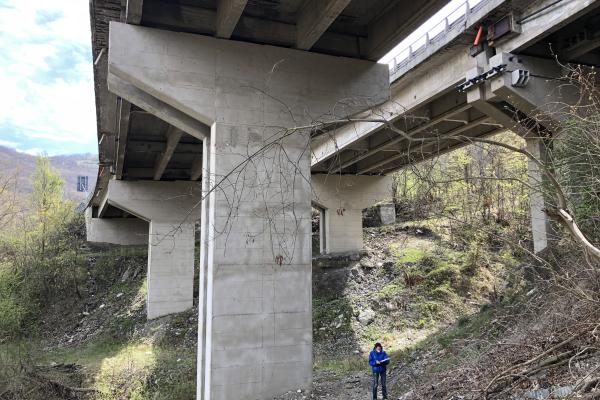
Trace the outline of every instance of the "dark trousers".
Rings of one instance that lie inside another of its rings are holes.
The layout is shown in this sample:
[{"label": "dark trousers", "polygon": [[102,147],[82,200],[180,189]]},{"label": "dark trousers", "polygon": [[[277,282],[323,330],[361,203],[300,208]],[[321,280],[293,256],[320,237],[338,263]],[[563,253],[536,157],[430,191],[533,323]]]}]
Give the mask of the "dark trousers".
[{"label": "dark trousers", "polygon": [[381,381],[382,392],[384,400],[385,399],[387,399],[386,377],[386,372],[385,370],[382,372],[373,372],[373,385],[372,383],[373,399],[376,400],[377,398],[377,392],[379,380]]}]

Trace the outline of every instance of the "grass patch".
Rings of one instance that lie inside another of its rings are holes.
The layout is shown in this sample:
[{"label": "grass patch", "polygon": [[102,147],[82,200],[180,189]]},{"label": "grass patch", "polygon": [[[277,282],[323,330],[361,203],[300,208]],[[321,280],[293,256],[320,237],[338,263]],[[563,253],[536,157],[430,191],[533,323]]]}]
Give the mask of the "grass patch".
[{"label": "grass patch", "polygon": [[331,372],[337,375],[342,375],[355,372],[364,371],[369,367],[368,360],[365,356],[355,355],[339,359],[323,358],[315,359],[313,366],[314,371],[324,371]]},{"label": "grass patch", "polygon": [[361,342],[370,345],[372,345],[377,342],[385,343],[389,343],[393,342],[396,336],[394,332],[387,331],[379,327],[373,325],[369,325],[366,329],[364,329],[361,335]]},{"label": "grass patch", "polygon": [[464,316],[459,319],[456,325],[456,327],[445,335],[437,337],[437,341],[442,347],[447,348],[452,347],[455,341],[483,333],[484,329],[488,333],[492,333],[489,329],[491,321],[496,313],[494,309],[488,306],[484,306],[480,312],[469,316]]},{"label": "grass patch", "polygon": [[460,267],[455,264],[449,263],[446,261],[438,260],[435,265],[433,269],[427,273],[426,280],[429,286],[437,286],[447,284],[454,286],[457,284],[460,277]]},{"label": "grass patch", "polygon": [[167,348],[140,343],[127,346],[114,356],[105,359],[96,378],[96,386],[102,393],[97,400],[115,400],[125,398],[136,400],[148,399],[165,400],[186,400],[195,397],[195,384],[196,358],[194,353],[184,348]]},{"label": "grass patch", "polygon": [[397,263],[402,264],[418,264],[421,260],[427,256],[427,252],[420,248],[411,247],[405,248],[401,248],[399,244],[391,244],[390,249],[392,254],[396,259]]},{"label": "grass patch", "polygon": [[399,280],[395,280],[385,286],[379,291],[375,294],[378,300],[392,300],[403,294],[406,288],[403,282]]},{"label": "grass patch", "polygon": [[119,343],[106,338],[101,339],[82,347],[54,351],[46,355],[44,361],[49,364],[53,362],[66,364],[73,363],[83,366],[88,373],[87,387],[93,387],[100,392],[93,400],[110,400],[125,399],[140,400],[144,399],[185,400],[195,397],[196,354],[188,348],[156,345],[140,342]]},{"label": "grass patch", "polygon": [[152,345],[141,343],[127,345],[123,347],[115,354],[111,356],[103,358],[98,372],[95,378],[96,388],[101,392],[97,399],[115,399],[120,398],[141,399],[145,388],[145,383],[151,374],[156,362],[156,356]]},{"label": "grass patch", "polygon": [[92,342],[80,347],[65,348],[65,347],[46,353],[42,360],[47,363],[72,363],[86,366],[90,371],[94,373],[100,370],[102,363],[105,358],[110,357],[122,351],[126,344],[107,336],[103,336]]}]

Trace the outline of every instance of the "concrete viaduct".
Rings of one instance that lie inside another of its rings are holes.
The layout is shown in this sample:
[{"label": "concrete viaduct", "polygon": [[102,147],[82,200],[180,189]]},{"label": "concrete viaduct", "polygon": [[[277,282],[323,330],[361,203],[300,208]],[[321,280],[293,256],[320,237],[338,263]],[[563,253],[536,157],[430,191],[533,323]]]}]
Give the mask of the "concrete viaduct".
[{"label": "concrete viaduct", "polygon": [[[86,210],[88,241],[148,246],[148,319],[190,309],[193,303],[195,251],[199,248],[199,321],[197,399],[240,400],[268,399],[292,389],[310,389],[312,376],[311,281],[311,202],[324,210],[324,252],[335,253],[362,249],[361,209],[391,195],[388,175],[396,169],[461,146],[452,136],[484,137],[508,129],[525,135],[529,149],[543,158],[543,140],[529,133],[527,118],[537,109],[570,102],[574,93],[558,89],[562,72],[556,60],[589,65],[600,65],[599,1],[583,0],[558,1],[486,0],[467,2],[463,13],[450,17],[390,65],[375,63],[416,28],[445,5],[447,1],[349,0],[90,0],[100,166],[97,183]],[[531,215],[536,252],[546,247],[549,235],[542,194],[531,193]],[[552,135],[556,122],[550,118],[539,123],[543,131]],[[481,25],[488,34],[479,46],[471,46]],[[416,145],[406,137],[436,138],[435,142]],[[529,170],[532,183],[542,179],[534,164]]]}]

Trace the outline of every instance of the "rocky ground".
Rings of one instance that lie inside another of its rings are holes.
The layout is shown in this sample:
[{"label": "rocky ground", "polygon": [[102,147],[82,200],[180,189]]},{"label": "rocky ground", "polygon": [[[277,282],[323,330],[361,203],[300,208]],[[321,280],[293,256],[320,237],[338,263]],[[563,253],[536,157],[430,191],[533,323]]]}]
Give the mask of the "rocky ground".
[{"label": "rocky ground", "polygon": [[[310,394],[294,390],[277,400],[322,399],[338,400],[370,398],[371,374],[366,358],[375,341],[381,341],[397,358],[391,366],[388,387],[400,389],[403,375],[409,371],[416,375],[431,354],[426,351],[409,365],[402,362],[403,352],[424,341],[429,336],[448,327],[461,316],[477,312],[481,305],[489,303],[494,284],[503,285],[502,278],[495,279],[485,268],[476,274],[480,281],[465,286],[449,294],[452,304],[444,304],[445,300],[432,292],[434,284],[426,281],[435,278],[440,271],[449,275],[442,283],[451,285],[464,282],[451,282],[453,274],[467,263],[462,254],[445,247],[428,227],[399,224],[380,228],[368,228],[364,230],[365,254],[336,257],[318,257],[313,261],[314,351],[315,360],[314,391]],[[415,277],[412,283],[407,277]]]},{"label": "rocky ground", "polygon": [[[425,228],[399,224],[391,227],[365,229],[366,253],[353,259],[337,260],[318,260],[315,264],[323,264],[314,272],[315,326],[315,368],[313,393],[292,391],[276,400],[327,399],[369,399],[371,379],[365,357],[375,339],[387,345],[393,359],[388,377],[389,398],[404,400],[481,400],[489,390],[489,399],[509,399],[513,400],[573,398],[600,399],[599,310],[588,293],[594,285],[585,274],[578,276],[578,271],[561,271],[560,278],[569,278],[559,284],[549,278],[548,270],[538,277],[524,280],[533,267],[526,261],[520,261],[497,249],[473,253],[467,248],[457,250]],[[454,268],[471,279],[438,279],[439,275],[452,276]],[[578,259],[554,260],[559,265],[577,264]],[[409,287],[406,275],[420,277],[414,286]],[[440,299],[439,287],[450,291]]]}]

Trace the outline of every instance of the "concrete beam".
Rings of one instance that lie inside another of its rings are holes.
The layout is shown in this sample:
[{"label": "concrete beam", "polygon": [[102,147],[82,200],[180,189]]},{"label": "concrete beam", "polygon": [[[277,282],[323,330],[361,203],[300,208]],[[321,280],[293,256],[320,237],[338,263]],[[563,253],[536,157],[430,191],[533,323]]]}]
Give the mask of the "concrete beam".
[{"label": "concrete beam", "polygon": [[600,47],[600,37],[596,37],[596,38],[585,40],[580,43],[576,46],[570,48],[560,52],[560,58],[568,61],[576,59]]},{"label": "concrete beam", "polygon": [[[405,158],[405,162],[400,161],[400,162],[393,164],[388,164],[378,172],[383,175],[386,175],[398,170],[408,165],[412,165],[435,157],[439,157],[469,144],[469,142],[447,141],[442,144],[438,143],[433,143],[427,146],[424,146],[420,152],[411,154],[410,157]],[[471,132],[465,132],[465,136],[472,137],[486,138],[506,131],[504,128],[494,128],[482,134],[471,134]]]},{"label": "concrete beam", "polygon": [[98,209],[98,217],[100,218],[104,217],[109,206],[108,199],[108,192],[104,191],[102,195],[102,197],[99,202]]},{"label": "concrete beam", "polygon": [[[472,128],[486,122],[490,121],[490,117],[487,115],[476,119],[462,126],[453,129],[447,132],[440,134],[439,140],[445,137],[450,137],[454,136],[459,135]],[[403,157],[407,156],[408,151],[404,151],[392,157],[389,157],[381,161],[360,169],[357,172],[357,174],[364,174],[370,172],[386,165]],[[417,152],[420,147],[424,145],[423,143],[418,143],[413,144],[413,152]],[[431,140],[435,142],[434,138]],[[428,144],[427,142],[424,144]]]},{"label": "concrete beam", "polygon": [[122,179],[125,154],[127,146],[127,141],[129,130],[129,124],[131,109],[131,104],[126,99],[119,99],[118,114],[119,125],[118,126],[117,153],[115,165],[115,171],[116,179]]},{"label": "concrete beam", "polygon": [[176,148],[183,133],[184,132],[180,130],[170,125],[166,133],[166,145],[164,151],[157,157],[155,165],[154,170],[153,178],[155,181],[160,180],[168,164],[171,159]]},{"label": "concrete beam", "polygon": [[92,215],[92,208],[88,207],[85,212],[86,228],[86,235],[87,241],[94,243],[105,243],[123,245],[148,245],[148,232],[149,227],[148,222],[137,218],[94,218]]},{"label": "concrete beam", "polygon": [[[145,180],[149,179],[153,179],[155,168],[129,167],[126,172],[127,179],[141,179]],[[174,168],[169,168],[169,173],[170,179],[179,180],[187,180],[189,177],[189,167],[184,167]]]},{"label": "concrete beam", "polygon": [[[405,139],[402,135],[392,132],[396,137],[389,140],[345,162],[330,172],[335,173],[354,164],[355,163],[381,151],[386,150]],[[407,135],[412,136],[427,129],[428,129],[452,116],[465,111],[472,107],[468,104],[462,104],[432,118],[427,122],[406,132]]]},{"label": "concrete beam", "polygon": [[209,130],[208,126],[191,117],[177,108],[165,103],[115,75],[109,74],[107,79],[109,90],[114,93],[152,114],[176,127],[201,140],[207,137]]},{"label": "concrete beam", "polygon": [[127,0],[126,8],[125,21],[126,23],[131,24],[139,25],[141,22],[143,10],[143,0]]},{"label": "concrete beam", "polygon": [[233,32],[240,18],[247,3],[247,0],[219,0],[217,9],[216,26],[216,37],[228,39]]},{"label": "concrete beam", "polygon": [[108,90],[106,79],[108,72],[108,53],[104,48],[95,56],[97,57],[93,64],[94,70],[94,74],[97,83],[95,87],[97,130],[99,142],[102,137],[106,135],[106,140],[102,140],[98,147],[99,153],[99,160],[100,166],[98,170],[98,176],[92,197],[90,203],[96,206],[98,206],[102,196],[102,192],[108,183],[112,176],[109,166],[114,163],[116,159],[115,154],[116,148],[114,140],[117,132],[117,119],[115,118],[117,107],[117,97]]},{"label": "concrete beam", "polygon": [[297,19],[296,46],[299,49],[308,50],[314,45],[333,22],[342,12],[350,2],[352,0],[309,0],[303,7]]},{"label": "concrete beam", "polygon": [[[164,142],[158,141],[128,140],[127,149],[128,153],[162,153],[164,149]],[[193,143],[186,143],[180,142],[177,147],[177,154],[202,154],[202,144],[200,143],[197,144]]]}]

